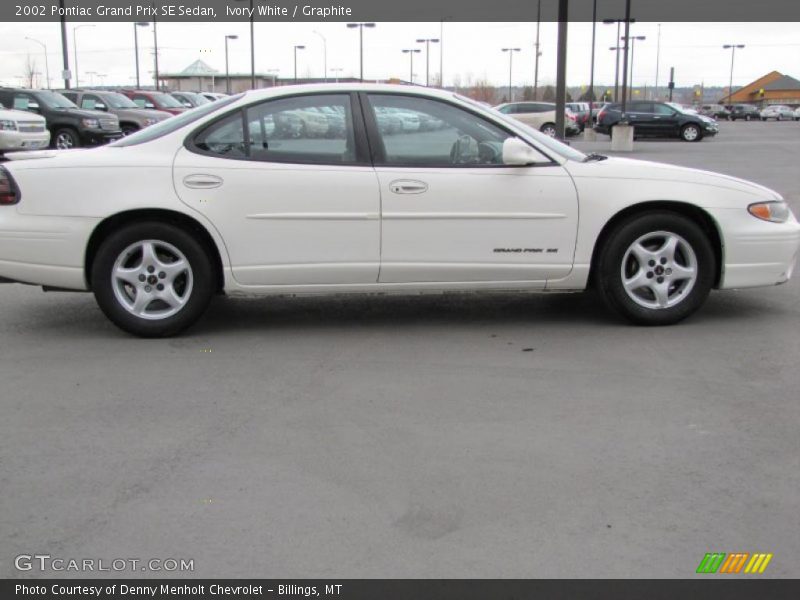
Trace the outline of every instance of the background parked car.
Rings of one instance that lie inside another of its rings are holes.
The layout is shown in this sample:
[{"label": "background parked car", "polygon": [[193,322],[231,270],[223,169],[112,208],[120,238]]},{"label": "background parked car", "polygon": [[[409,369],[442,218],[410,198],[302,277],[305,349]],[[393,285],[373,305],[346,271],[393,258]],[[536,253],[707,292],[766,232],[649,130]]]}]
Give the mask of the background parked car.
[{"label": "background parked car", "polygon": [[5,109],[0,103],[0,157],[7,151],[22,150],[34,150],[48,147],[50,140],[50,134],[46,127],[46,120],[40,116],[21,111]]},{"label": "background parked car", "polygon": [[701,106],[699,113],[703,115],[717,119],[723,119],[727,120],[730,118],[731,112],[721,104],[707,104]]},{"label": "background parked car", "polygon": [[746,104],[737,104],[729,107],[730,111],[729,119],[733,121],[740,119],[746,120],[747,121],[760,119],[760,115],[759,111],[755,106]]},{"label": "background parked car", "polygon": [[51,145],[59,149],[68,149],[83,146],[100,145],[123,137],[117,116],[98,111],[79,109],[75,104],[61,94],[48,90],[33,90],[21,88],[0,88],[0,104],[45,117],[47,127],[51,134]]},{"label": "background parked car", "polygon": [[175,91],[170,94],[181,103],[185,107],[189,109],[209,103],[212,101],[202,94],[193,92]]},{"label": "background parked car", "polygon": [[65,90],[60,92],[64,96],[83,109],[99,111],[117,116],[123,135],[127,135],[171,117],[169,112],[141,109],[128,97],[116,92],[101,90]]},{"label": "background parked car", "polygon": [[781,120],[794,120],[794,112],[790,107],[783,105],[773,105],[767,107],[761,111],[760,115],[761,121],[766,121],[770,119]]},{"label": "background parked car", "polygon": [[[685,141],[698,141],[705,136],[712,136],[718,133],[718,124],[711,118],[691,113],[677,105],[672,105],[660,102],[640,101],[635,101],[627,104],[625,116],[628,122],[634,126],[634,135],[638,137],[679,137]],[[622,104],[611,104],[600,112],[595,129],[600,133],[610,135],[612,128],[622,120]]]},{"label": "background parked car", "polygon": [[566,107],[572,112],[581,131],[583,131],[588,123],[591,128],[591,112],[589,102],[571,102],[566,104]]},{"label": "background parked car", "polygon": [[173,115],[181,114],[187,110],[176,98],[166,93],[158,91],[128,90],[122,90],[122,93],[132,100],[139,108],[150,110],[158,110],[167,112]]},{"label": "background parked car", "polygon": [[201,95],[210,101],[213,102],[227,97],[227,94],[212,92],[199,92],[200,96]]},{"label": "background parked car", "polygon": [[800,107],[796,108],[793,114],[796,121],[800,121]]},{"label": "background parked car", "polygon": [[[556,136],[556,105],[548,102],[516,102],[497,105],[495,109],[541,131],[546,134],[552,136]],[[579,134],[581,130],[575,117],[571,112],[567,112],[565,120],[565,132],[568,137]]]}]

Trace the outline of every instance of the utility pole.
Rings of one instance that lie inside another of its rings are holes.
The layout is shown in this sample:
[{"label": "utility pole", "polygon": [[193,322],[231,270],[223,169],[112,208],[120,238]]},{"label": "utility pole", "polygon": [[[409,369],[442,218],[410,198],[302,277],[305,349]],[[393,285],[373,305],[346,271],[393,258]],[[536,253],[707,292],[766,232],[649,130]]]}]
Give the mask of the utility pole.
[{"label": "utility pole", "polygon": [[[67,39],[66,18],[65,13],[64,0],[59,0],[59,6],[61,10],[60,24],[61,30],[62,53],[63,61],[63,70],[62,74],[64,82],[64,89],[70,89],[70,77],[69,60]],[[48,76],[48,87],[49,85],[49,74]]]},{"label": "utility pole", "polygon": [[589,101],[590,109],[589,116],[591,125],[592,111],[595,97],[594,94],[594,77],[595,55],[596,28],[597,16],[597,0],[593,0],[592,38],[591,59],[590,78]]},{"label": "utility pole", "polygon": [[628,63],[628,52],[630,33],[630,27],[631,21],[630,17],[631,13],[631,0],[626,0],[625,25],[625,40],[623,62],[624,66],[623,73],[622,104],[621,111],[624,117],[626,110],[628,96],[628,71],[627,67]]},{"label": "utility pole", "polygon": [[661,25],[659,22],[658,26],[657,47],[656,70],[655,76],[654,95],[654,100],[659,100],[658,88],[659,78],[660,52]]},{"label": "utility pole", "polygon": [[557,52],[556,100],[556,135],[561,140],[565,139],[566,68],[567,58],[568,11],[568,0],[559,0],[558,9],[558,29]]},{"label": "utility pole", "polygon": [[323,80],[327,83],[328,76],[327,75],[328,71],[327,66],[327,41],[324,35],[314,29],[313,33],[320,37],[323,42],[323,68],[324,66]]}]

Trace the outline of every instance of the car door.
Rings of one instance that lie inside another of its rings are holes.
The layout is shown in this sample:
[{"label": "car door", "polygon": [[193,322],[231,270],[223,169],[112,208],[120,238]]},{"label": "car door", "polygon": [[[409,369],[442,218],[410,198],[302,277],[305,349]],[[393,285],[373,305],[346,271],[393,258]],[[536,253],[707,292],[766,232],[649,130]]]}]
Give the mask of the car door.
[{"label": "car door", "polygon": [[661,137],[671,137],[677,135],[679,129],[680,123],[679,119],[680,115],[677,110],[665,104],[659,103],[652,103],[651,129],[653,135],[657,135]]},{"label": "car door", "polygon": [[634,126],[634,130],[637,135],[650,135],[654,132],[655,125],[653,121],[653,103],[637,101],[629,104],[625,113],[628,119],[630,124]]},{"label": "car door", "polygon": [[[512,133],[466,108],[443,101],[398,93],[362,94],[371,149],[381,191],[382,255],[379,281],[387,283],[436,282],[528,282],[534,287],[544,285],[547,279],[562,278],[571,271],[574,254],[578,209],[575,187],[565,169],[542,154],[535,165],[520,167],[505,166],[502,162],[502,144]],[[377,127],[374,110],[394,107],[443,123],[437,130],[400,133],[390,133]]]},{"label": "car door", "polygon": [[[183,202],[206,216],[219,230],[229,254],[234,278],[242,285],[255,286],[317,284],[373,284],[377,281],[380,257],[380,201],[377,177],[369,161],[361,117],[354,118],[353,101],[349,93],[311,94],[268,100],[228,114],[196,133],[177,154],[174,166],[174,184]],[[304,129],[297,113],[320,106],[340,109],[345,121],[344,128],[325,137],[315,137]]]}]

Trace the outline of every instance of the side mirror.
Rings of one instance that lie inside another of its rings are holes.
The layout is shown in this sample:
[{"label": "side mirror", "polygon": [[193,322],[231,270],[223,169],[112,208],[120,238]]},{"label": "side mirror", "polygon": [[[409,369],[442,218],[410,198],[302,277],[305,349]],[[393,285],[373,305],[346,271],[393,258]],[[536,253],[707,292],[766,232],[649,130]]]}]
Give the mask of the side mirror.
[{"label": "side mirror", "polygon": [[540,161],[541,155],[534,149],[518,138],[513,137],[504,140],[502,148],[502,159],[504,165],[517,166],[529,165]]},{"label": "side mirror", "polygon": [[155,105],[149,102],[146,102],[144,106],[145,109],[155,109]]},{"label": "side mirror", "polygon": [[108,110],[106,105],[97,103],[94,108],[94,109],[100,111],[106,111]]}]

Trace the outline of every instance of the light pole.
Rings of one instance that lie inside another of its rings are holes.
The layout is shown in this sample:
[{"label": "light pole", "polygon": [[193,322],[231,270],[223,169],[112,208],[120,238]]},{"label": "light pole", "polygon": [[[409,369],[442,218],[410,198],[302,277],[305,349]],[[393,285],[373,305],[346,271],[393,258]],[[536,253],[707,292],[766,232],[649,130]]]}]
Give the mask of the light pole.
[{"label": "light pole", "polygon": [[377,25],[373,22],[367,22],[365,23],[347,23],[347,28],[359,28],[359,37],[360,59],[360,81],[364,82],[363,63],[363,28],[373,28]]},{"label": "light pole", "polygon": [[410,48],[408,49],[402,49],[402,53],[408,53],[410,58],[410,77],[409,81],[413,84],[413,55],[422,51],[417,48]]},{"label": "light pole", "polygon": [[732,104],[732,96],[733,92],[732,85],[733,74],[735,53],[736,48],[741,49],[745,48],[745,44],[724,44],[723,49],[731,49],[731,63],[729,83],[729,92],[728,96],[729,104]]},{"label": "light pole", "polygon": [[335,83],[338,83],[339,79],[339,73],[343,72],[343,68],[336,67],[332,67],[329,72],[335,73]]},{"label": "light pole", "polygon": [[[620,50],[625,50],[625,47],[621,46],[620,47],[617,41],[617,46],[609,49],[616,51],[615,76],[615,80],[614,101],[619,102],[619,71],[620,63],[619,56]],[[617,39],[621,39],[620,31],[621,23],[625,22],[625,18],[621,19],[604,19],[603,24],[617,24],[617,31],[616,33]],[[635,23],[637,19],[628,19],[629,23]]]},{"label": "light pole", "polygon": [[73,27],[73,49],[75,68],[75,82],[76,87],[79,87],[79,68],[77,46],[77,36],[76,34],[77,30],[83,27],[95,27],[95,25],[89,24],[84,24]]},{"label": "light pole", "polygon": [[154,72],[155,90],[158,91],[160,87],[159,82],[158,50],[157,25],[154,17],[153,24],[154,48]]},{"label": "light pole", "polygon": [[504,52],[508,52],[509,56],[509,74],[508,97],[508,102],[513,101],[512,92],[512,76],[513,56],[514,52],[519,52],[522,50],[519,48],[512,48],[502,48],[501,51]]},{"label": "light pole", "polygon": [[296,84],[298,83],[297,62],[297,51],[305,49],[305,45],[294,45],[294,83]]},{"label": "light pole", "polygon": [[655,100],[659,100],[658,87],[659,83],[660,51],[661,25],[659,22],[658,27],[657,48],[655,79],[653,98]]},{"label": "light pole", "polygon": [[595,55],[596,28],[597,14],[597,0],[593,0],[592,38],[590,77],[589,100],[589,104],[590,108],[589,113],[589,122],[591,126],[591,122],[594,100],[594,77]]},{"label": "light pole", "polygon": [[430,43],[439,43],[440,40],[437,38],[424,38],[415,40],[418,43],[426,43],[426,87],[430,86],[429,85],[429,61]]},{"label": "light pole", "polygon": [[230,40],[237,40],[239,35],[225,35],[225,61],[226,83],[226,92],[229,96],[231,94],[231,90],[229,70],[229,49],[228,45]]},{"label": "light pole", "polygon": [[251,65],[251,89],[255,89],[256,85],[255,80],[255,60],[254,37],[254,11],[253,0],[234,0],[238,2],[249,2],[250,16],[249,20],[250,22],[250,43]]},{"label": "light pole", "polygon": [[90,87],[94,87],[94,78],[93,76],[97,74],[95,71],[87,71],[86,74],[89,75],[89,83]]},{"label": "light pole", "polygon": [[36,39],[29,37],[25,37],[26,40],[32,41],[42,46],[44,51],[46,72],[47,86],[48,90],[51,86],[51,83],[49,71],[49,66],[47,50],[46,45],[42,42]]},{"label": "light pole", "polygon": [[541,0],[539,0],[537,7],[537,23],[536,28],[535,55],[534,80],[534,100],[538,100],[538,86],[539,64],[539,58],[542,54],[540,50],[540,33],[541,11]]},{"label": "light pole", "polygon": [[323,60],[324,64],[323,75],[324,82],[328,83],[327,82],[327,41],[324,35],[314,29],[313,33],[317,35],[322,39],[323,43]]},{"label": "light pole", "polygon": [[148,27],[150,23],[146,22],[133,22],[134,30],[135,54],[136,83],[136,88],[140,90],[140,78],[139,57],[138,34],[138,27]]},{"label": "light pole", "polygon": [[629,41],[630,45],[631,52],[630,67],[629,86],[632,91],[634,86],[633,81],[633,69],[634,65],[635,45],[635,41],[644,41],[646,38],[646,36],[627,36],[626,42]]}]

